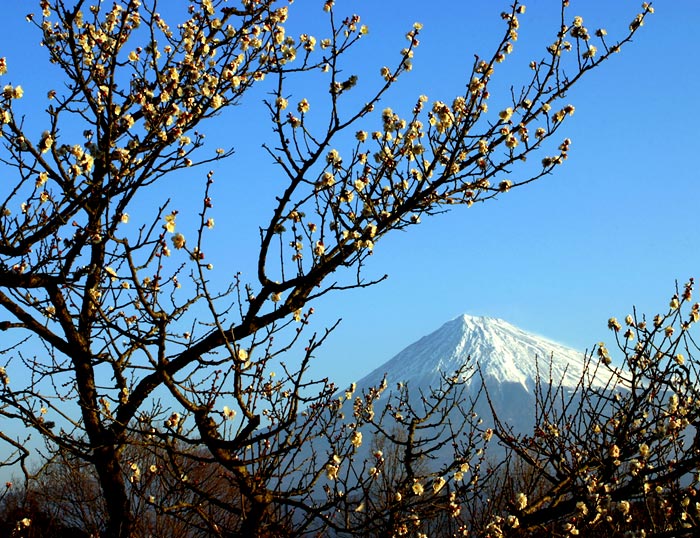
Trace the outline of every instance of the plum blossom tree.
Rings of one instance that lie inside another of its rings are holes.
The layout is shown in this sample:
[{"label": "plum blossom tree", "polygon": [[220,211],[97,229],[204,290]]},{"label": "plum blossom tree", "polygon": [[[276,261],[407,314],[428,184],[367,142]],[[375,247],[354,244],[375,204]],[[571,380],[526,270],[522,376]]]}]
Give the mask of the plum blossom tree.
[{"label": "plum blossom tree", "polygon": [[[307,379],[308,365],[331,330],[309,331],[315,298],[372,284],[362,272],[379,240],[451,206],[488,201],[549,174],[567,158],[569,138],[555,140],[574,107],[563,100],[569,88],[627,44],[653,9],[647,4],[615,41],[603,29],[592,33],[561,4],[561,20],[544,57],[531,62],[532,74],[503,111],[488,112],[491,77],[514,47],[524,6],[515,0],[502,14],[504,29],[491,54],[476,59],[464,78],[464,91],[448,102],[418,96],[412,109],[402,112],[380,105],[397,79],[410,70],[422,27],[416,22],[393,66],[380,68],[369,99],[352,111],[349,98],[360,82],[356,75],[345,76],[344,55],[368,33],[358,15],[339,16],[332,0],[319,3],[329,22],[324,36],[290,35],[284,28],[294,9],[276,0],[191,0],[175,26],[158,12],[156,0],[83,1],[40,0],[38,13],[29,17],[51,62],[62,74],[41,115],[22,108],[22,85],[5,83],[0,98],[1,159],[5,169],[0,206],[0,298],[6,362],[0,370],[0,413],[45,440],[47,458],[89,466],[106,515],[103,534],[112,538],[142,534],[143,513],[184,522],[194,535],[255,536],[333,532],[351,534],[353,524],[376,529],[376,521],[361,517],[353,493],[325,483],[342,479],[349,490],[369,495],[381,468],[359,457],[362,424],[376,424],[374,404],[383,387],[362,395],[340,395],[328,379]],[[220,288],[205,255],[214,223],[214,173],[202,171],[202,199],[185,208],[171,208],[164,194],[173,175],[232,156],[232,150],[206,148],[202,129],[225,109],[246,104],[255,87],[264,87],[272,137],[262,145],[284,180],[267,221],[261,222],[255,274],[250,281],[240,274]],[[422,506],[433,506],[444,486],[435,471],[413,472],[409,463],[383,486],[403,491],[374,504],[376,517],[405,527],[407,515],[418,533]],[[434,448],[432,444],[413,444],[411,433],[425,417],[416,412],[403,435],[387,436],[418,460]],[[31,453],[23,438],[1,433],[11,452],[6,463],[24,462]],[[305,80],[320,80],[329,87],[324,102],[303,98]],[[461,372],[431,396],[444,403],[458,387]],[[142,199],[162,196],[162,204],[150,214],[133,210]],[[538,156],[529,176],[510,175],[526,158]],[[323,438],[328,450],[308,453],[302,449],[313,438]],[[472,444],[446,466],[455,471],[476,447]],[[422,410],[435,420],[447,408],[437,403]],[[46,126],[39,136],[28,126],[27,117]],[[11,74],[12,60],[1,59],[0,76]],[[438,501],[456,513],[454,497]],[[198,223],[187,230],[185,215]]]},{"label": "plum blossom tree", "polygon": [[[627,315],[622,323],[615,318],[608,320],[619,356],[613,363],[614,352],[601,342],[589,356],[589,367],[582,377],[578,390],[568,395],[563,387],[543,377],[537,400],[537,414],[533,432],[516,432],[495,417],[494,437],[506,449],[506,455],[487,490],[493,493],[493,501],[483,519],[493,535],[530,535],[534,533],[561,536],[581,535],[590,536],[689,536],[696,535],[700,526],[699,480],[700,448],[697,430],[700,416],[697,347],[691,328],[700,318],[700,304],[691,300],[694,283],[691,279],[671,298],[668,309],[649,320],[636,312]],[[609,373],[609,383],[605,388],[589,383],[591,377],[601,372]]]}]

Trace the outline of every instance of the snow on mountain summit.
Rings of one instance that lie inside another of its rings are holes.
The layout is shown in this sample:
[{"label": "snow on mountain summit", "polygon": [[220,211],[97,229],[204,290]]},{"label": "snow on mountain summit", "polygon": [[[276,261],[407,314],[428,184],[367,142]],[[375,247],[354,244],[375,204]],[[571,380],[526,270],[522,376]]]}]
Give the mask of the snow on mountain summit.
[{"label": "snow on mountain summit", "polygon": [[[565,387],[575,387],[584,369],[584,353],[572,349],[547,339],[520,329],[502,319],[462,315],[412,344],[358,382],[360,388],[378,384],[386,373],[388,383],[405,382],[415,388],[437,385],[441,372],[450,374],[466,363],[479,366],[484,377],[490,383],[512,383],[520,385],[529,393],[535,385],[538,374],[547,381],[551,373],[551,379],[557,384],[560,380]],[[604,386],[606,379],[594,377],[591,381],[593,385]]]}]

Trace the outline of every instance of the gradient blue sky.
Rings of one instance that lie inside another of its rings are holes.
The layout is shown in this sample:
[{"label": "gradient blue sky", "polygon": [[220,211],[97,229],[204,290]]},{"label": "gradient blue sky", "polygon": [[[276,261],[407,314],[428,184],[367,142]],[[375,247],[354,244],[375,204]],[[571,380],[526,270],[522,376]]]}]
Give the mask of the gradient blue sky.
[{"label": "gradient blue sky", "polygon": [[[376,287],[327,297],[316,305],[318,329],[341,316],[343,322],[319,353],[314,372],[345,384],[363,376],[415,340],[462,313],[499,317],[521,327],[582,350],[601,340],[611,340],[605,324],[611,315],[623,317],[635,306],[651,315],[665,308],[676,284],[694,275],[700,277],[697,231],[700,194],[696,157],[700,60],[695,51],[696,2],[689,0],[658,0],[655,11],[630,46],[604,66],[592,73],[567,97],[577,110],[563,130],[573,141],[569,159],[553,176],[507,194],[494,203],[456,209],[378,243],[366,276],[389,273],[389,279]],[[393,64],[414,20],[425,24],[414,62],[415,68],[381,104],[407,111],[420,93],[449,102],[462,91],[474,53],[490,54],[503,28],[499,15],[509,2],[492,0],[336,0],[338,14],[359,13],[371,32],[350,59],[347,70],[360,73],[360,85],[371,82],[383,64]],[[210,254],[221,272],[251,271],[257,244],[257,227],[266,221],[277,174],[259,145],[272,137],[270,127],[259,103],[251,101],[206,128],[214,148],[219,140],[232,140],[238,152],[234,158],[218,168],[215,189],[218,251]],[[38,44],[39,36],[24,20],[25,13],[38,10],[31,1],[3,2],[3,31],[0,35],[0,56],[6,56],[11,69],[4,81],[24,86],[28,122],[35,122],[34,112],[43,108],[46,89],[57,83]],[[521,18],[521,32],[515,52],[495,78],[492,94],[516,84],[530,60],[541,59],[557,28],[558,1],[532,0]],[[621,35],[641,6],[637,1],[572,0],[568,18],[582,14],[589,29],[606,27],[611,36]],[[324,27],[320,0],[299,0],[290,8],[290,32]],[[163,194],[184,205],[189,191],[184,184]],[[170,11],[188,2],[161,2],[161,8]],[[297,88],[296,98],[303,97],[304,88]]]}]

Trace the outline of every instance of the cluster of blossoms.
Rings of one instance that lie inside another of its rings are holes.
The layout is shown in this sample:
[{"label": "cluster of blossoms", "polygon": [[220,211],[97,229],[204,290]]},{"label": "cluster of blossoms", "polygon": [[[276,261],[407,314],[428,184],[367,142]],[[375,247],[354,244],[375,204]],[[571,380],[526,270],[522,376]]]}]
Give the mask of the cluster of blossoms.
[{"label": "cluster of blossoms", "polygon": [[518,39],[519,20],[517,15],[525,13],[526,9],[526,6],[522,4],[518,6],[516,11],[509,13],[505,12],[501,13],[501,17],[508,25],[508,39],[503,44],[500,51],[496,55],[495,60],[498,64],[505,60],[506,56],[512,53],[514,49],[513,43]]},{"label": "cluster of blossoms", "polygon": [[363,437],[361,432],[356,430],[351,435],[350,441],[352,445],[355,449],[359,448],[362,444],[362,437]]},{"label": "cluster of blossoms", "polygon": [[17,522],[14,529],[14,532],[19,534],[23,532],[30,527],[31,527],[32,521],[29,517],[24,517]]},{"label": "cluster of blossoms", "polygon": [[131,473],[129,477],[129,481],[132,483],[137,482],[140,480],[141,476],[141,472],[139,467],[137,463],[132,461],[129,465],[129,470],[130,468]]},{"label": "cluster of blossoms", "polygon": [[173,412],[169,418],[164,422],[164,426],[167,428],[177,428],[181,421],[181,416],[178,412]]},{"label": "cluster of blossoms", "polygon": [[22,87],[18,85],[19,86],[13,86],[8,84],[3,87],[3,91],[2,93],[3,97],[7,100],[19,99],[23,97],[24,91]]},{"label": "cluster of blossoms", "polygon": [[413,483],[411,487],[412,491],[415,495],[420,496],[424,493],[424,488],[420,481],[418,479],[414,479]]},{"label": "cluster of blossoms", "polygon": [[387,387],[386,380],[383,380],[382,384],[378,387],[371,387],[363,397],[356,397],[353,403],[353,415],[358,422],[361,421],[367,422],[372,421],[375,415],[374,405],[376,401],[381,395]]},{"label": "cluster of blossoms", "polygon": [[465,462],[461,463],[457,471],[456,470],[453,476],[453,479],[458,482],[464,480],[464,477],[465,473],[469,472],[470,468],[470,466],[468,462]]},{"label": "cluster of blossoms", "polygon": [[[184,134],[206,114],[227,104],[252,83],[264,79],[265,69],[280,62],[276,54],[268,53],[261,62],[253,62],[257,58],[262,58],[264,49],[286,47],[283,24],[287,18],[287,6],[257,14],[237,30],[225,22],[232,14],[223,9],[220,18],[216,17],[212,3],[207,1],[190,10],[192,17],[177,27],[178,37],[158,14],[141,12],[141,1],[131,1],[127,6],[117,3],[98,20],[89,21],[82,11],[76,10],[71,21],[75,32],[71,34],[64,26],[65,21],[53,22],[51,9],[43,9],[43,20],[39,25],[43,33],[43,42],[57,62],[61,63],[70,50],[70,43],[73,38],[78,47],[75,51],[84,70],[98,111],[109,115],[109,121],[119,128],[118,136],[126,134],[125,144],[114,148],[112,158],[121,165],[120,172],[127,174],[144,162],[138,154],[153,143],[171,144],[177,142],[181,147],[178,153],[184,164],[191,164],[186,147],[193,142]],[[160,32],[166,45],[161,47],[155,39],[124,53],[133,71],[128,98],[120,105],[116,96],[127,94],[115,86],[106,67],[114,54],[122,54],[121,48],[145,21],[154,32]],[[44,133],[37,147],[42,152],[48,152],[55,143],[53,133]],[[7,85],[2,93],[8,100],[22,97],[22,88]],[[129,133],[136,125],[138,117],[149,137],[141,142],[135,134]],[[90,172],[89,163],[79,162],[70,170],[73,177]],[[147,72],[156,65],[157,81],[148,79]],[[3,58],[0,62],[0,75],[8,69]],[[89,147],[86,155],[89,160],[94,153]],[[306,37],[306,43],[314,43],[313,39]],[[57,92],[51,91],[49,97],[54,98]],[[199,134],[195,146],[200,146]],[[98,8],[89,8],[97,14]]]},{"label": "cluster of blossoms", "polygon": [[235,409],[230,408],[226,404],[223,408],[223,414],[225,419],[228,420],[232,420],[236,417],[236,413],[237,414]]},{"label": "cluster of blossoms", "polygon": [[[575,49],[580,51],[580,59],[584,62],[593,62],[598,53],[598,47],[592,43],[591,34],[584,24],[584,19],[580,16],[575,16],[572,21],[570,26],[564,25],[560,34],[560,38],[554,43],[548,47],[549,52],[554,56],[559,56],[564,52],[568,52]],[[644,24],[644,19],[646,15],[654,13],[654,9],[649,3],[645,2],[642,5],[642,13],[637,14],[629,26],[630,32],[634,32]],[[599,40],[606,53],[612,52],[614,53],[619,52],[620,48],[618,44],[609,47],[605,40],[607,33],[606,29],[600,28],[593,32]],[[570,42],[563,38],[568,36],[577,42],[576,48]]]},{"label": "cluster of blossoms", "polygon": [[330,462],[326,464],[326,475],[328,479],[332,481],[337,480],[340,468],[341,458],[334,454]]}]

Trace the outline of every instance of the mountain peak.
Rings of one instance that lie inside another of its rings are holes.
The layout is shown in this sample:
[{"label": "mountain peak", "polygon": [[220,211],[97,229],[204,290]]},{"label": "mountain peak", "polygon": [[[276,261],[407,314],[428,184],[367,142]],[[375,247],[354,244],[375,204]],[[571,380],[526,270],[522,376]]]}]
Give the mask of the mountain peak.
[{"label": "mountain peak", "polygon": [[[535,385],[538,374],[549,379],[550,374],[555,383],[561,381],[564,386],[575,387],[580,378],[585,364],[583,353],[521,329],[501,319],[489,317],[464,314],[446,323],[438,329],[414,342],[360,381],[359,385],[364,387],[379,383],[386,373],[389,383],[404,382],[415,387],[435,386],[439,381],[441,372],[450,374],[467,363],[480,368],[483,376],[492,383],[517,383],[530,392]],[[592,382],[603,384],[605,380],[601,379]]]}]

